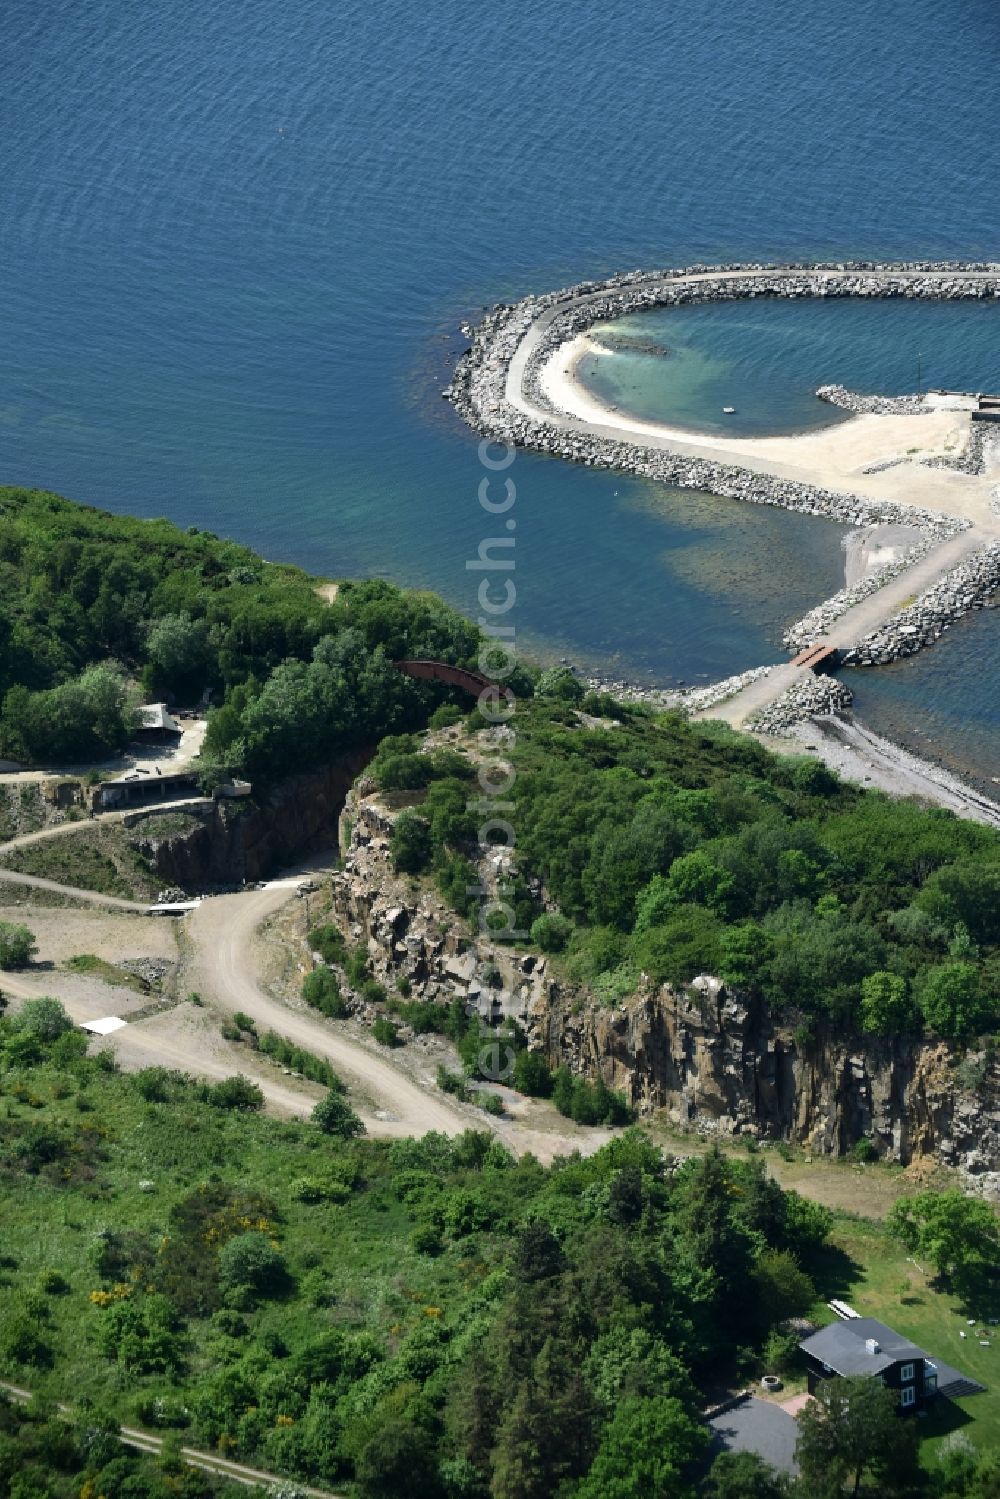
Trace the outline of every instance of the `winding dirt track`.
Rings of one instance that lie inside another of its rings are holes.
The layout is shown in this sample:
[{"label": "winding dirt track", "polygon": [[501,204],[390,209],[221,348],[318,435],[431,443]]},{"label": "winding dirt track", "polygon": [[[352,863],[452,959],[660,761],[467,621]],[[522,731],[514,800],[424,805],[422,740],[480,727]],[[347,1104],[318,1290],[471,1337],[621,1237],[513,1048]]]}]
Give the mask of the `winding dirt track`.
[{"label": "winding dirt track", "polygon": [[[371,1136],[412,1137],[435,1131],[454,1136],[469,1128],[490,1129],[517,1155],[528,1151],[544,1162],[576,1148],[588,1155],[608,1141],[614,1130],[595,1128],[582,1131],[562,1120],[555,1131],[533,1119],[486,1117],[472,1106],[454,1104],[430,1084],[422,1084],[392,1061],[349,1037],[309,1009],[296,1010],[260,987],[253,943],[259,926],[292,897],[304,874],[322,872],[320,860],[311,868],[272,882],[264,889],[208,899],[188,914],[184,929],[193,950],[189,976],[194,986],[230,1015],[240,1009],[260,1025],[330,1062],[372,1105],[354,1104]],[[272,1109],[287,1116],[309,1113],[317,1095],[305,1084],[298,1090],[280,1081],[272,1069],[255,1066],[252,1053],[238,1059],[210,1051],[203,1035],[176,1024],[176,1013],[164,1012],[114,1031],[105,1043],[129,1066],[166,1065],[195,1075],[220,1080],[242,1070],[259,1085]],[[33,886],[96,905],[148,915],[151,907],[0,869],[0,880]],[[19,1001],[59,991],[58,976],[29,971],[0,974],[0,989]],[[94,1018],[94,1007],[60,995],[70,1016],[78,1022]],[[108,1013],[116,1011],[114,991],[108,990]]]},{"label": "winding dirt track", "polygon": [[[104,906],[112,909],[148,913],[151,908],[149,902],[141,903],[92,891],[66,886],[46,878],[24,874],[0,866],[0,881],[48,891],[91,904]],[[15,837],[0,844],[0,858],[5,858],[10,852],[53,840],[65,838],[102,826],[122,822],[130,813],[113,811],[102,813],[97,817],[58,824]],[[206,798],[187,798],[155,805],[150,812],[168,812],[206,805]]]},{"label": "winding dirt track", "polygon": [[62,885],[52,880],[20,873],[12,870],[0,868],[0,882],[42,890],[86,903],[113,909],[143,914],[149,914],[151,908],[149,902],[139,903],[89,890]]},{"label": "winding dirt track", "polygon": [[293,896],[295,880],[277,881],[262,891],[208,899],[187,918],[187,933],[196,950],[198,980],[207,995],[230,1013],[241,1010],[266,1029],[273,1029],[292,1042],[327,1059],[338,1070],[350,1075],[391,1118],[369,1121],[372,1134],[417,1135],[433,1130],[455,1136],[469,1126],[468,1118],[446,1102],[444,1096],[430,1093],[399,1069],[331,1028],[322,1018],[307,1011],[296,1011],[264,992],[257,979],[253,955],[253,940],[257,927]]}]

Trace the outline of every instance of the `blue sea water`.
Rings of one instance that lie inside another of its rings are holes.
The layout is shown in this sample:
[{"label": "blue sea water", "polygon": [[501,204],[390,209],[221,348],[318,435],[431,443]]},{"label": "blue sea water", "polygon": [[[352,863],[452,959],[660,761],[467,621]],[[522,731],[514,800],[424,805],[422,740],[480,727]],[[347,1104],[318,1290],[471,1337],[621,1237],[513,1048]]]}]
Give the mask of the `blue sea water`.
[{"label": "blue sea water", "polygon": [[[483,536],[476,443],[438,396],[460,347],[456,324],[490,302],[630,266],[750,258],[996,256],[1000,15],[995,0],[895,0],[835,6],[776,0],[556,4],[324,0],[158,0],[154,6],[108,0],[7,0],[0,65],[0,329],[0,481],[47,486],[86,501],[210,528],[332,576],[370,572],[434,588],[472,612],[478,578],[463,566]],[[539,649],[666,680],[718,674],[777,657],[780,626],[840,581],[837,528],[791,516],[772,516],[518,455],[517,627]],[[891,695],[894,722],[922,723],[924,666],[916,662]],[[996,634],[987,630],[974,651],[996,662]],[[877,718],[879,687],[872,673],[865,706]],[[941,688],[960,707],[960,673]]]}]

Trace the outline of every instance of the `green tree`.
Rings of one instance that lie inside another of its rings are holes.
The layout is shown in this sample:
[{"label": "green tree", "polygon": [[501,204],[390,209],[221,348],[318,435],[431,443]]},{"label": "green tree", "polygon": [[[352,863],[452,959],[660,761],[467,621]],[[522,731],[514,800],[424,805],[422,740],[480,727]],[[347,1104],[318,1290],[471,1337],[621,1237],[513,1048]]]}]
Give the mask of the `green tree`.
[{"label": "green tree", "polygon": [[33,934],[27,926],[0,921],[0,969],[8,969],[22,968],[28,965],[37,952],[37,946]]},{"label": "green tree", "polygon": [[617,1324],[608,1329],[591,1346],[585,1365],[585,1373],[600,1408],[610,1416],[625,1398],[669,1396],[690,1404],[692,1385],[690,1373],[677,1355],[659,1338],[645,1328]]},{"label": "green tree", "polygon": [[955,861],[935,871],[927,880],[917,898],[917,904],[952,931],[959,923],[965,926],[974,942],[992,945],[1000,940],[1000,863],[995,854],[989,862]]},{"label": "green tree", "polygon": [[774,944],[770,936],[758,922],[747,921],[728,927],[719,937],[720,974],[728,983],[743,987],[758,987],[766,976],[768,965],[774,953]]},{"label": "green tree", "polygon": [[[436,780],[430,785],[421,806],[421,815],[429,825],[431,840],[435,849],[450,848],[475,840],[477,829],[477,819],[469,809],[469,789],[462,779],[452,775],[445,779]],[[446,752],[438,752],[431,760],[436,772],[440,763],[439,756]],[[468,769],[470,763],[461,758],[461,764]]]},{"label": "green tree", "polygon": [[143,1297],[141,1304],[132,1300],[119,1302],[107,1308],[102,1315],[98,1335],[98,1344],[105,1357],[114,1360],[126,1374],[139,1376],[157,1373],[177,1374],[181,1369],[185,1344],[181,1332],[180,1320],[168,1299],[160,1294]]},{"label": "green tree", "polygon": [[570,669],[563,666],[555,666],[542,672],[535,687],[535,696],[555,698],[563,702],[576,703],[583,698],[585,689]]},{"label": "green tree", "polygon": [[565,1116],[569,1117],[572,1111],[574,1078],[571,1070],[566,1064],[562,1064],[555,1073],[552,1093],[553,1101],[558,1111]]},{"label": "green tree", "polygon": [[218,1108],[248,1112],[259,1112],[264,1106],[264,1095],[259,1085],[242,1075],[238,1074],[206,1087],[204,1093],[205,1101]]},{"label": "green tree", "polygon": [[719,919],[705,907],[688,904],[676,907],[660,924],[638,934],[634,948],[635,960],[654,980],[678,985],[687,983],[699,975],[717,971],[719,964],[719,941],[722,929]]},{"label": "green tree", "polygon": [[784,1499],[790,1493],[788,1481],[754,1452],[724,1452],[717,1457],[710,1470],[708,1494],[710,1499]]},{"label": "green tree", "polygon": [[[547,1499],[584,1472],[593,1450],[592,1438],[594,1405],[592,1394],[582,1375],[572,1344],[562,1332],[547,1335],[530,1364],[528,1376],[518,1385],[499,1423],[491,1458],[492,1479],[491,1492],[495,1499]],[[515,1345],[524,1337],[513,1329]],[[517,1351],[522,1357],[527,1351],[523,1345]]]},{"label": "green tree", "polygon": [[734,1204],[739,1201],[739,1185],[729,1164],[716,1145],[702,1159],[689,1163],[680,1187],[678,1223],[690,1263],[710,1278],[705,1288],[706,1337],[714,1339],[720,1350],[730,1347],[752,1325],[755,1313],[750,1276],[753,1257],[753,1237],[734,1215]]},{"label": "green tree", "polygon": [[321,964],[312,970],[303,981],[302,994],[307,1003],[329,1017],[342,1019],[348,1012],[347,1006],[342,996],[339,983],[335,974],[327,965]]},{"label": "green tree", "polygon": [[124,747],[138,725],[138,696],[119,663],[108,661],[87,667],[80,675],[46,691],[32,693],[23,687],[14,687],[4,699],[0,740],[13,757],[35,763],[63,760],[79,761],[101,758]]},{"label": "green tree", "polygon": [[339,928],[331,923],[327,923],[309,930],[308,943],[311,950],[318,952],[326,963],[343,962],[346,954],[346,947],[344,935]]},{"label": "green tree", "polygon": [[774,950],[767,968],[763,989],[767,997],[779,1008],[795,1008],[814,1013],[818,1011],[846,1019],[857,1013],[862,979],[872,971],[884,968],[887,955],[885,942],[872,923],[845,914],[840,908],[817,910],[802,900],[786,903],[764,918],[764,926],[773,940]]},{"label": "green tree", "polygon": [[525,1050],[516,1052],[514,1067],[514,1086],[518,1091],[533,1097],[549,1097],[553,1090],[553,1075],[542,1052]]},{"label": "green tree", "polygon": [[982,994],[979,969],[970,962],[949,962],[928,970],[918,985],[917,997],[920,1007],[929,1026],[940,1035],[952,1039],[976,1033],[989,1018]]},{"label": "green tree", "polygon": [[530,933],[532,943],[545,953],[561,952],[565,949],[573,930],[573,923],[560,912],[546,912],[535,919],[531,926]]},{"label": "green tree", "polygon": [[38,1041],[51,1042],[72,1029],[73,1023],[60,1002],[52,997],[40,997],[25,1000],[15,1018],[14,1024],[17,1031]]},{"label": "green tree", "polygon": [[667,877],[656,876],[638,898],[636,909],[636,931],[642,931],[659,924],[678,906],[689,904],[704,906],[720,915],[726,915],[731,902],[734,885],[733,874],[720,867],[703,849],[675,858]]},{"label": "green tree", "polygon": [[345,1139],[352,1138],[365,1133],[365,1126],[340,1094],[331,1090],[314,1107],[311,1118],[324,1133],[338,1136]]},{"label": "green tree", "polygon": [[914,1019],[913,1008],[909,999],[907,980],[900,975],[882,969],[863,978],[861,984],[861,1017],[863,1029],[867,1032],[884,1035],[901,1034],[911,1027]]},{"label": "green tree", "polygon": [[918,1436],[915,1423],[899,1419],[899,1393],[866,1376],[825,1379],[819,1387],[816,1398],[800,1411],[797,1457],[807,1490],[825,1499],[839,1499],[846,1486],[851,1494],[858,1495],[865,1477],[870,1479],[878,1495],[893,1496],[906,1494],[913,1483],[917,1467]]},{"label": "green tree", "polygon": [[794,1316],[803,1316],[810,1311],[816,1297],[815,1287],[811,1279],[801,1268],[793,1254],[783,1250],[769,1249],[758,1258],[751,1275],[753,1290],[762,1323],[767,1329]]},{"label": "green tree", "polygon": [[405,1417],[396,1417],[373,1432],[365,1442],[356,1459],[355,1474],[362,1494],[368,1499],[397,1499],[404,1494],[415,1499],[437,1499],[439,1492],[433,1440],[426,1430]]},{"label": "green tree", "polygon": [[691,1471],[707,1448],[708,1438],[704,1428],[677,1398],[660,1396],[647,1399],[628,1398],[619,1405],[602,1435],[600,1446],[588,1474],[576,1491],[576,1499],[672,1499],[687,1499],[694,1494]]},{"label": "green tree", "polygon": [[378,1016],[372,1026],[372,1035],[378,1044],[391,1048],[399,1044],[399,1035],[397,1026],[385,1016]]},{"label": "green tree", "polygon": [[645,798],[624,826],[619,816],[597,827],[591,841],[590,856],[581,876],[591,920],[596,924],[613,926],[622,931],[630,931],[634,925],[637,896],[655,875],[665,873],[673,862],[684,850],[691,834],[668,808],[659,805],[650,798]]},{"label": "green tree", "polygon": [[219,1279],[223,1289],[233,1291],[248,1290],[256,1296],[267,1297],[279,1293],[287,1283],[288,1277],[283,1256],[263,1232],[252,1231],[236,1235],[225,1244],[219,1254]]},{"label": "green tree", "polygon": [[427,865],[430,859],[432,848],[430,827],[425,819],[410,811],[404,811],[396,818],[390,840],[390,849],[395,870],[404,873],[416,873]]},{"label": "green tree", "polygon": [[194,620],[187,611],[161,615],[151,624],[146,639],[147,664],[144,679],[151,692],[172,691],[180,695],[202,687],[209,661],[208,632],[204,619]]},{"label": "green tree", "polygon": [[8,1317],[0,1335],[0,1346],[7,1358],[15,1363],[37,1367],[44,1367],[52,1363],[52,1349],[46,1341],[36,1319],[27,1312],[22,1310]]},{"label": "green tree", "polygon": [[943,1191],[928,1191],[897,1200],[887,1218],[888,1229],[912,1251],[930,1259],[942,1281],[971,1303],[981,1300],[992,1288],[1000,1258],[1000,1224],[990,1205],[982,1200],[967,1196],[956,1188]]}]

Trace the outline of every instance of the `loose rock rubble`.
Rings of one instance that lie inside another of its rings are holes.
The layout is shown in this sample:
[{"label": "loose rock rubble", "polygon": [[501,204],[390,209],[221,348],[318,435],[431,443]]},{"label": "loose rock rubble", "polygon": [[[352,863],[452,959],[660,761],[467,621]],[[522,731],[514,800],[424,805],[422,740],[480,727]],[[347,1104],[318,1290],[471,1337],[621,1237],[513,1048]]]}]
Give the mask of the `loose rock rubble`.
[{"label": "loose rock rubble", "polygon": [[[539,955],[518,953],[482,934],[473,937],[440,897],[426,888],[415,894],[411,881],[394,873],[389,845],[398,810],[388,806],[371,790],[370,781],[362,780],[346,801],[343,828],[350,827],[350,844],[342,869],[331,876],[332,914],[355,945],[364,945],[373,975],[391,991],[405,979],[415,999],[444,1004],[460,999],[490,1022],[508,1016],[522,1020],[545,989],[547,961]],[[379,1010],[357,993],[348,997],[353,1013],[371,1024]],[[478,869],[484,888],[488,888],[496,873],[487,855]]]},{"label": "loose rock rubble", "polygon": [[909,414],[924,414],[929,409],[926,396],[914,393],[895,396],[867,395],[852,391],[838,384],[820,386],[815,393],[818,398],[839,408],[858,414],[900,415]]},{"label": "loose rock rubble", "polygon": [[123,970],[133,975],[150,989],[158,989],[172,972],[175,965],[166,960],[147,957],[122,960],[118,965]]},{"label": "loose rock rubble", "polygon": [[681,699],[682,707],[691,712],[705,711],[730,699],[752,683],[768,675],[772,668],[768,666],[761,666],[716,682],[704,688],[690,689],[683,693]]},{"label": "loose rock rubble", "polygon": [[985,423],[972,423],[968,441],[963,451],[955,455],[941,455],[924,457],[919,460],[924,467],[954,470],[971,475],[984,474],[988,462],[995,458],[996,449],[1000,448],[1000,437],[995,430],[990,430]]},{"label": "loose rock rubble", "polygon": [[171,904],[188,901],[191,897],[187,891],[178,886],[168,886],[159,890],[156,896],[156,904]]},{"label": "loose rock rubble", "polygon": [[593,691],[609,694],[621,702],[639,703],[654,709],[679,709],[689,714],[705,711],[730,699],[752,683],[769,674],[773,667],[765,665],[708,684],[702,687],[686,687],[682,685],[669,689],[641,685],[622,680],[613,680],[593,676],[585,678],[586,686]]},{"label": "loose rock rubble", "polygon": [[820,714],[828,714],[850,707],[853,697],[846,685],[835,678],[820,676],[806,679],[792,687],[748,721],[747,727],[765,734],[779,734],[793,725]]}]

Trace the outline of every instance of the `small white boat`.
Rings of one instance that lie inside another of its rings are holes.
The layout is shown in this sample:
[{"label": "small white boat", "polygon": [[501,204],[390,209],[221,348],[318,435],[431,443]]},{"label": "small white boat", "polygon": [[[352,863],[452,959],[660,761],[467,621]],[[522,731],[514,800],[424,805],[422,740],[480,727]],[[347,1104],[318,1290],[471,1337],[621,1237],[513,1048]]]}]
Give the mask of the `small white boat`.
[{"label": "small white boat", "polygon": [[732,406],[725,406],[723,409],[723,414],[735,414],[736,408]]}]

